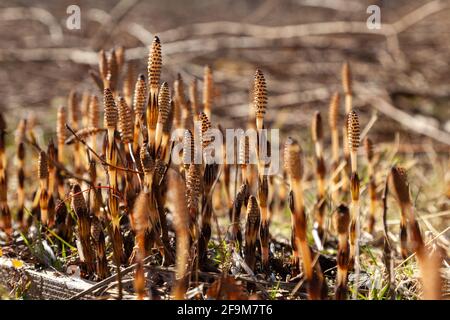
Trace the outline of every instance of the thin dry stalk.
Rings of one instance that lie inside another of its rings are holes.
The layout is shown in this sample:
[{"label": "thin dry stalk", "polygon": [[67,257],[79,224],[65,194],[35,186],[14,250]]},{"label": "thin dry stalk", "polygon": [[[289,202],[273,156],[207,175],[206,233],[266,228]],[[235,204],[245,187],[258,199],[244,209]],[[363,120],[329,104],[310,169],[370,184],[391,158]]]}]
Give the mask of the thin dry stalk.
[{"label": "thin dry stalk", "polygon": [[342,82],[343,88],[345,95],[345,110],[346,114],[349,114],[352,110],[352,100],[353,96],[352,83],[352,78],[350,66],[348,62],[343,63],[342,72]]},{"label": "thin dry stalk", "polygon": [[230,212],[230,219],[232,223],[231,227],[230,236],[231,241],[235,242],[236,247],[241,248],[242,246],[242,235],[240,223],[241,217],[241,210],[249,196],[248,185],[243,183],[239,188],[234,201],[232,208]]},{"label": "thin dry stalk", "polygon": [[38,176],[40,183],[40,200],[39,200],[41,219],[41,223],[46,226],[49,224],[48,207],[49,198],[48,183],[49,174],[48,165],[48,160],[47,155],[45,151],[41,151],[39,155],[38,164]]},{"label": "thin dry stalk", "polygon": [[319,239],[322,239],[324,234],[325,214],[326,203],[325,200],[326,195],[325,190],[325,179],[326,171],[325,162],[323,156],[323,131],[322,118],[320,112],[317,111],[314,116],[312,122],[312,140],[315,146],[316,166],[317,187],[318,191],[317,196],[317,203],[315,209],[315,220],[314,229],[317,230],[318,235]]},{"label": "thin dry stalk", "polygon": [[201,176],[201,167],[197,164],[191,163],[189,166],[186,177],[186,189],[187,207],[189,215],[189,227],[191,238],[191,243],[197,240],[198,236],[198,227],[199,205],[199,201],[201,194],[202,183]]},{"label": "thin dry stalk", "polygon": [[440,269],[443,261],[443,257],[439,251],[439,250],[428,251],[422,238],[418,222],[414,220],[409,223],[413,247],[415,253],[418,261],[422,285],[423,288],[421,297],[425,300],[439,300],[443,299],[444,287],[444,281]]},{"label": "thin dry stalk", "polygon": [[256,262],[256,244],[260,227],[261,217],[261,212],[260,214],[258,203],[255,197],[251,195],[248,202],[247,209],[247,220],[245,234],[245,261],[252,271],[255,272]]},{"label": "thin dry stalk", "polygon": [[[69,117],[68,119],[72,127],[77,130],[81,127],[80,120],[80,109],[78,99],[78,95],[75,90],[71,90],[69,94],[68,101],[68,105]],[[82,170],[82,159],[83,155],[79,143],[76,141],[74,144],[74,151],[73,155],[74,159],[74,165],[75,171],[78,175]]]},{"label": "thin dry stalk", "polygon": [[118,184],[118,173],[116,167],[118,160],[117,148],[115,144],[115,135],[118,118],[118,111],[114,99],[112,91],[107,87],[104,91],[104,126],[108,131],[106,143],[106,158],[108,163],[111,164],[107,170],[110,188],[109,190],[108,205],[111,216],[112,224],[110,228],[114,254],[114,257],[117,265],[126,260],[125,259],[123,245],[122,235],[120,231],[120,225],[119,202],[117,198]]},{"label": "thin dry stalk", "polygon": [[[339,117],[340,95],[337,91],[332,97],[329,107],[329,124],[331,132],[332,156],[332,172],[334,172],[339,164],[340,158],[339,129],[338,131],[339,125],[338,123]],[[335,175],[334,179],[331,179],[332,200],[335,205],[337,205],[339,195],[339,191],[336,187],[336,185],[339,181],[339,176]]]},{"label": "thin dry stalk", "polygon": [[214,95],[214,85],[212,71],[211,67],[208,65],[204,67],[203,86],[203,111],[210,120],[211,118],[211,111],[213,103]]},{"label": "thin dry stalk", "polygon": [[[411,200],[408,181],[406,173],[404,169],[400,167],[395,166],[391,168],[390,179],[390,183],[396,199],[401,209],[402,215],[401,221],[405,220],[407,224],[408,230],[410,237],[409,241],[412,251],[414,251],[418,262],[423,289],[422,298],[426,300],[440,300],[443,296],[443,280],[440,273],[440,269],[442,262],[442,256],[436,251],[432,252],[428,252],[422,237],[419,225],[415,217],[414,210]],[[401,245],[402,253],[407,250],[407,243],[403,243],[401,238]],[[401,235],[406,232],[406,227],[401,228]],[[403,236],[407,239],[407,234]]]},{"label": "thin dry stalk", "polygon": [[17,208],[17,220],[22,230],[25,229],[24,211],[25,199],[25,159],[26,153],[25,148],[26,120],[22,119],[19,123],[18,127],[16,131],[16,149],[17,171]]},{"label": "thin dry stalk", "polygon": [[99,281],[106,279],[110,274],[107,263],[105,237],[102,224],[100,220],[94,215],[91,222],[91,236],[94,246],[95,253],[96,259],[96,275]]},{"label": "thin dry stalk", "polygon": [[176,300],[180,300],[184,299],[187,288],[186,278],[187,272],[187,266],[189,259],[189,221],[189,217],[187,207],[186,191],[182,180],[178,173],[171,171],[169,177],[169,187],[173,192],[172,202],[174,206],[174,224],[176,236],[176,250],[177,254],[176,261],[176,282],[174,287],[172,290],[172,294]]},{"label": "thin dry stalk", "polygon": [[145,144],[141,146],[140,151],[140,160],[142,169],[144,173],[144,187],[146,187],[150,191],[153,185],[155,166],[154,160],[151,156],[149,152],[146,144]]},{"label": "thin dry stalk", "polygon": [[127,68],[123,82],[123,94],[125,98],[127,105],[132,106],[133,106],[133,102],[132,98],[134,89],[134,83],[136,75],[135,74],[134,64],[132,62],[128,62],[127,64]]},{"label": "thin dry stalk", "polygon": [[170,153],[171,149],[170,138],[171,140],[171,132],[173,124],[174,112],[174,107],[173,100],[170,105],[170,109],[167,120],[164,125],[163,128],[162,138],[160,148],[160,157],[163,159],[165,163],[169,163],[171,155]]},{"label": "thin dry stalk", "polygon": [[89,275],[93,274],[95,270],[94,255],[92,250],[90,234],[91,232],[91,220],[83,194],[80,185],[77,183],[73,183],[71,189],[71,205],[72,209],[77,217],[77,235],[80,242],[81,249],[80,256],[80,260],[85,263],[86,267],[87,274]]},{"label": "thin dry stalk", "polygon": [[[303,174],[303,165],[302,152],[299,144],[293,139],[289,138],[285,145],[284,153],[285,169],[289,179],[292,192],[293,221],[294,225],[293,229],[295,233],[295,243],[300,252],[304,274],[307,283],[311,284],[313,280],[313,267],[311,255],[311,251],[307,242],[307,224],[304,206],[304,201],[302,180]],[[319,296],[311,289],[315,289],[311,286],[309,286],[309,299],[315,299]]]},{"label": "thin dry stalk", "polygon": [[144,269],[143,266],[143,261],[147,254],[146,249],[146,234],[150,228],[150,216],[149,209],[150,195],[148,191],[142,190],[136,200],[133,211],[133,227],[135,234],[135,240],[137,248],[136,259],[137,264],[136,269],[134,283],[134,287],[137,295],[137,299],[140,300],[144,299],[147,294],[146,290]]},{"label": "thin dry stalk", "polygon": [[[90,98],[88,114],[88,120],[87,127],[96,128],[100,128],[100,109],[99,102],[97,96],[93,95]],[[95,150],[97,149],[97,137],[93,136],[91,139],[90,143],[91,147]]]},{"label": "thin dry stalk", "polygon": [[351,155],[351,169],[352,171],[350,179],[351,199],[351,205],[350,209],[351,213],[350,238],[350,266],[355,265],[355,271],[356,277],[354,294],[354,298],[357,296],[359,271],[360,267],[359,256],[360,221],[360,183],[357,171],[357,154],[360,143],[360,127],[358,115],[355,111],[351,111],[348,115],[347,121],[348,137],[348,144]]},{"label": "thin dry stalk", "polygon": [[190,84],[189,87],[189,97],[191,104],[192,111],[194,116],[194,121],[198,121],[198,115],[200,114],[201,110],[198,95],[198,90],[197,79],[194,78]]},{"label": "thin dry stalk", "polygon": [[269,268],[269,225],[268,202],[268,196],[269,190],[268,179],[265,175],[258,179],[258,193],[258,202],[261,215],[261,225],[259,239],[260,237],[261,251],[261,260],[263,269],[267,272]]},{"label": "thin dry stalk", "polygon": [[212,195],[212,189],[214,185],[218,172],[218,168],[216,164],[207,164],[205,167],[203,177],[203,189],[202,214],[200,235],[199,244],[199,257],[202,264],[206,261],[208,244],[211,236],[211,219],[213,214]]},{"label": "thin dry stalk", "polygon": [[345,300],[347,297],[347,277],[349,257],[349,249],[348,236],[350,221],[350,216],[349,209],[344,205],[340,205],[336,210],[334,214],[334,221],[338,236],[338,243],[337,266],[337,274],[336,281],[335,296],[336,300]]},{"label": "thin dry stalk", "polygon": [[97,134],[107,131],[106,129],[94,127],[86,127],[75,132],[76,136],[74,134],[65,141],[66,146],[67,145],[71,145],[78,141],[77,138],[82,139],[90,138],[94,137],[94,139]]},{"label": "thin dry stalk", "polygon": [[102,49],[99,53],[99,71],[100,77],[102,81],[102,89],[104,89],[109,88],[108,73],[108,62],[105,51],[103,50]]},{"label": "thin dry stalk", "polygon": [[17,194],[18,197],[17,202],[18,207],[17,216],[17,220],[23,229],[25,227],[24,222],[24,216],[25,194],[25,164],[24,166],[25,160],[25,149],[24,142],[20,142],[17,148],[17,161],[18,159],[17,172],[18,185]]},{"label": "thin dry stalk", "polygon": [[[49,207],[54,205],[54,201],[53,196],[56,190],[56,168],[54,164],[56,163],[57,151],[51,139],[48,144],[47,150],[48,162],[48,189],[49,203]],[[49,227],[53,226],[55,221],[54,210],[49,209],[48,222]]]},{"label": "thin dry stalk", "polygon": [[188,122],[190,115],[189,116],[190,110],[190,103],[188,106],[184,93],[184,83],[182,77],[178,73],[177,78],[174,82],[174,98],[173,96],[174,104],[174,121],[175,127],[179,128],[183,127],[186,128],[191,129],[191,127],[186,125]]},{"label": "thin dry stalk", "polygon": [[401,213],[400,218],[400,249],[403,260],[409,256],[408,243],[408,216],[412,210],[412,206],[407,179],[406,171],[401,167],[395,166],[391,168],[391,172],[389,178],[391,186],[390,190],[393,190],[396,199],[399,205]]},{"label": "thin dry stalk", "polygon": [[203,174],[203,189],[202,212],[200,235],[199,242],[199,259],[202,264],[205,262],[207,255],[207,248],[211,235],[211,220],[213,212],[213,206],[212,202],[213,190],[218,172],[218,165],[215,163],[209,163],[208,154],[210,150],[209,146],[212,141],[212,136],[210,131],[211,125],[209,118],[203,111],[200,115],[201,125],[201,140],[203,152],[203,156],[205,160],[205,164]]},{"label": "thin dry stalk", "polygon": [[168,120],[170,111],[171,104],[170,97],[170,92],[168,84],[165,81],[161,86],[160,91],[159,89],[158,104],[159,109],[155,137],[155,150],[157,153],[159,149],[162,142],[163,129],[165,124]]},{"label": "thin dry stalk", "polygon": [[7,235],[10,236],[12,235],[12,228],[11,215],[7,200],[8,187],[7,186],[7,175],[6,171],[7,167],[7,161],[5,151],[6,123],[1,112],[0,115],[0,229],[4,230]]},{"label": "thin dry stalk", "polygon": [[242,181],[243,184],[249,184],[250,179],[249,176],[249,172],[248,170],[250,166],[250,145],[249,136],[245,135],[243,135],[240,140],[239,147],[239,161],[241,169],[241,173]]},{"label": "thin dry stalk", "polygon": [[[347,118],[353,108],[352,103],[353,94],[352,87],[352,80],[350,67],[348,62],[345,62],[342,68],[342,84],[345,96],[345,114]],[[350,150],[348,144],[348,135],[347,122],[343,129],[343,147],[344,157],[347,163],[346,170],[343,170],[342,174],[343,186],[342,185],[343,192],[347,192],[348,188],[349,180],[348,178],[350,170],[349,168],[350,162]]]},{"label": "thin dry stalk", "polygon": [[65,141],[67,138],[66,128],[65,126],[67,121],[67,117],[66,108],[62,106],[58,108],[57,114],[56,135],[57,133],[58,155],[58,162],[62,163],[63,165],[65,162],[65,151],[64,147]]},{"label": "thin dry stalk", "polygon": [[112,92],[116,93],[117,89],[118,89],[119,69],[119,64],[117,60],[117,57],[115,49],[112,49],[108,58],[107,65],[108,63],[108,71],[106,79],[107,79],[108,83],[108,87]]},{"label": "thin dry stalk", "polygon": [[368,166],[369,183],[368,188],[369,195],[370,199],[369,212],[369,218],[368,222],[367,229],[369,233],[373,234],[376,221],[376,216],[378,205],[377,187],[375,179],[374,170],[374,149],[372,141],[369,137],[364,140],[364,145]]}]

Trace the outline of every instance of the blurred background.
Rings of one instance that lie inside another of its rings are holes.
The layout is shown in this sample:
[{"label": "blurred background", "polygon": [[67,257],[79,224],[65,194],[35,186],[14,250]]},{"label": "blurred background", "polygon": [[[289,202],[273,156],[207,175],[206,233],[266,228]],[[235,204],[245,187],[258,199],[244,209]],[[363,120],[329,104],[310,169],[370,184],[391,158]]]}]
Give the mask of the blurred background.
[{"label": "blurred background", "polygon": [[[137,73],[146,73],[148,47],[154,35],[160,36],[163,48],[163,80],[172,82],[179,72],[187,84],[195,77],[201,81],[204,66],[209,63],[213,67],[216,96],[212,121],[225,127],[244,126],[249,112],[249,93],[256,67],[265,72],[269,94],[269,108],[267,116],[273,128],[281,128],[308,136],[311,117],[315,110],[320,110],[326,120],[330,96],[336,91],[342,92],[341,69],[345,60],[350,63],[354,81],[354,106],[361,112],[363,126],[375,121],[370,134],[377,143],[392,142],[399,130],[402,151],[420,152],[431,144],[440,153],[448,154],[450,142],[450,0],[393,1],[339,0],[269,0],[235,1],[228,0],[152,1],[127,0],[79,1],[71,0],[21,1],[1,0],[0,7],[0,109],[5,112],[9,123],[14,127],[19,119],[34,113],[37,122],[53,133],[56,107],[65,105],[70,89],[101,94],[88,74],[89,69],[97,69],[98,50],[122,46],[127,49],[126,58],[134,64]],[[70,5],[79,5],[81,24],[79,30],[69,30],[66,25],[69,15],[66,11]],[[372,13],[367,13],[368,5],[377,5],[381,10],[381,29],[369,29],[365,23]]]}]

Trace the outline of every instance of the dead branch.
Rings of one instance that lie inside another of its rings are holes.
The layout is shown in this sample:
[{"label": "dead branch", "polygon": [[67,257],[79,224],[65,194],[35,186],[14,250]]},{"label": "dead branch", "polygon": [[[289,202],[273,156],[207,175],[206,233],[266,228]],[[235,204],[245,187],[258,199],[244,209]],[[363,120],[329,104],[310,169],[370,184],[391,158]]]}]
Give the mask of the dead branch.
[{"label": "dead branch", "polygon": [[[161,39],[165,39],[166,42],[173,42],[187,37],[200,36],[208,36],[222,34],[246,36],[255,38],[270,39],[279,39],[310,36],[315,36],[339,34],[366,34],[377,35],[387,37],[403,32],[415,24],[432,15],[440,11],[450,8],[449,4],[439,0],[435,0],[426,4],[407,14],[394,23],[383,23],[382,29],[367,29],[366,22],[354,21],[339,21],[310,23],[297,25],[277,26],[264,26],[252,24],[226,21],[220,21],[200,23],[182,26],[157,33]],[[151,37],[146,39],[148,44],[151,40]]]},{"label": "dead branch", "polygon": [[41,8],[35,7],[13,7],[11,8],[5,8],[0,10],[0,20],[6,21],[21,20],[36,20],[40,22],[48,27],[51,38],[56,44],[60,44],[63,39],[63,33],[62,29],[57,20],[50,12]]},{"label": "dead branch", "polygon": [[370,103],[375,109],[401,124],[410,130],[420,134],[425,135],[435,140],[445,144],[450,145],[450,134],[443,131],[425,122],[420,119],[409,114],[395,107],[392,103],[387,92],[386,91],[382,92],[373,89],[369,90],[361,86],[357,86],[355,89],[360,98]]},{"label": "dead branch", "polygon": [[411,12],[407,14],[391,25],[394,30],[398,34],[403,32],[417,23],[434,14],[439,12],[450,8],[449,3],[441,0],[434,0],[423,5]]},{"label": "dead branch", "polygon": [[92,47],[98,49],[102,48],[105,43],[109,40],[110,36],[116,29],[120,22],[140,1],[141,0],[121,0],[115,5],[110,14],[109,19],[105,20],[105,23],[100,26],[96,33],[93,37],[90,43]]},{"label": "dead branch", "polygon": [[142,174],[144,173],[140,171],[136,171],[131,169],[113,165],[109,163],[90,147],[84,139],[77,135],[77,133],[67,124],[66,123],[66,127],[76,139],[77,140],[85,146],[100,162],[103,166],[108,166],[116,169],[117,170],[133,173]]},{"label": "dead branch", "polygon": [[322,8],[324,8],[339,11],[351,11],[355,12],[364,10],[365,8],[363,4],[357,1],[347,0],[323,0],[319,1],[315,0],[298,0],[296,1],[299,5],[304,6]]}]

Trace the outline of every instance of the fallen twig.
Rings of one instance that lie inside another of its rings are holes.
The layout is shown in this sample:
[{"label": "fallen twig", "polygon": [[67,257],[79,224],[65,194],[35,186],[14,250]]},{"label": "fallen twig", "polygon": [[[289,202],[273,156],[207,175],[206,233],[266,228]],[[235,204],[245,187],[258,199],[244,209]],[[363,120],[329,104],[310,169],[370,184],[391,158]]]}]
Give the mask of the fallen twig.
[{"label": "fallen twig", "polygon": [[396,121],[400,123],[405,127],[420,134],[425,135],[437,141],[450,145],[450,134],[430,125],[415,117],[395,107],[390,100],[387,92],[374,92],[374,90],[370,90],[359,86],[357,90],[356,90],[360,97],[369,102],[375,109]]}]

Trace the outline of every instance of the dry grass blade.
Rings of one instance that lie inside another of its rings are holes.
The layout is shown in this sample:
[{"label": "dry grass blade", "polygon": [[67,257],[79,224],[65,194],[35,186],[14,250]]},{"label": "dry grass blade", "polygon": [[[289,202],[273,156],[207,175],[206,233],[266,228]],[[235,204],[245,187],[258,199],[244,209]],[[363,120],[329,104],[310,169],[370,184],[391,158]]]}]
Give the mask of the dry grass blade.
[{"label": "dry grass blade", "polygon": [[[105,132],[107,130],[106,129],[95,127],[89,127],[78,130],[76,133],[79,138],[84,139],[97,135],[99,133]],[[77,140],[78,139],[74,136],[70,136],[64,143],[67,145],[70,145],[76,142]]]}]

